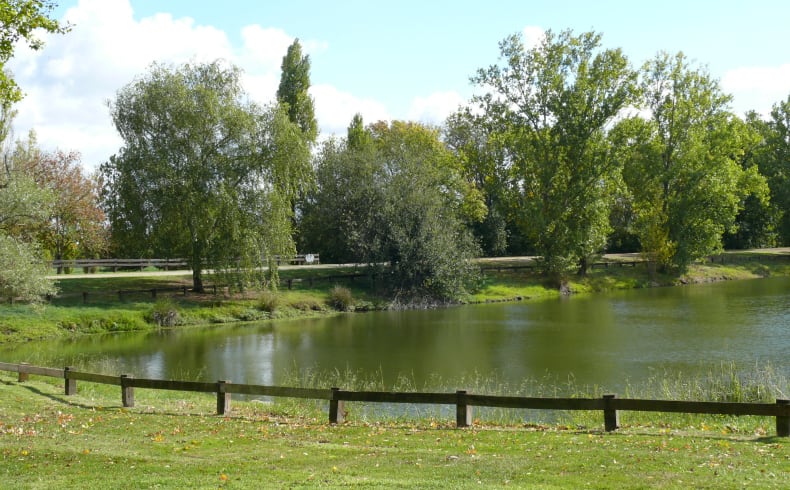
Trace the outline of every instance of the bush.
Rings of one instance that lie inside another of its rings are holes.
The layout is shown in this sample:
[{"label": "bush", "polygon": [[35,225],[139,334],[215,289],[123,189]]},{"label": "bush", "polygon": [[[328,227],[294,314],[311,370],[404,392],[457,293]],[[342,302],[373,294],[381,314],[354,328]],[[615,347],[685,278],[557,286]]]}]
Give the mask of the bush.
[{"label": "bush", "polygon": [[266,312],[270,313],[274,313],[280,305],[280,297],[276,293],[272,291],[266,290],[261,295],[259,301],[259,309]]},{"label": "bush", "polygon": [[146,317],[146,321],[153,323],[159,326],[170,327],[178,325],[180,320],[179,312],[175,304],[169,300],[160,300],[153,305],[150,313]]},{"label": "bush", "polygon": [[335,285],[330,292],[329,297],[329,305],[340,311],[350,311],[353,306],[353,299],[351,291],[348,288],[337,285]]}]

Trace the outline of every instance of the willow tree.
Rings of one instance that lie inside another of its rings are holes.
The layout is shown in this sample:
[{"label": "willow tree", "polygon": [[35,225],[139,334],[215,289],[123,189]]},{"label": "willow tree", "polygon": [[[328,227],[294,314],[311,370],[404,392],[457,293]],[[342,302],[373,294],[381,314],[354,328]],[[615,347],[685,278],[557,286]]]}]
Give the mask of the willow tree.
[{"label": "willow tree", "polygon": [[495,136],[504,149],[506,162],[512,169],[520,224],[542,258],[543,271],[558,280],[575,268],[582,273],[586,271],[588,257],[603,250],[609,228],[608,219],[610,182],[616,177],[618,165],[611,155],[604,128],[634,99],[636,75],[620,49],[601,49],[601,35],[591,32],[575,36],[568,30],[558,34],[548,31],[542,41],[534,47],[526,48],[519,35],[510,36],[500,43],[500,64],[479,70],[473,81],[487,89],[488,93],[476,98],[492,128],[501,128]]},{"label": "willow tree", "polygon": [[309,170],[309,151],[299,128],[290,122],[284,110],[276,106],[262,108],[249,102],[241,86],[239,68],[216,62],[205,64],[186,64],[179,66],[152,65],[146,74],[121,89],[110,108],[114,123],[125,143],[120,151],[101,167],[104,180],[103,199],[118,252],[133,255],[158,255],[164,257],[187,257],[193,272],[193,285],[196,290],[203,290],[202,274],[205,269],[231,270],[242,264],[247,272],[262,264],[262,258],[294,253],[291,225],[292,200]]}]

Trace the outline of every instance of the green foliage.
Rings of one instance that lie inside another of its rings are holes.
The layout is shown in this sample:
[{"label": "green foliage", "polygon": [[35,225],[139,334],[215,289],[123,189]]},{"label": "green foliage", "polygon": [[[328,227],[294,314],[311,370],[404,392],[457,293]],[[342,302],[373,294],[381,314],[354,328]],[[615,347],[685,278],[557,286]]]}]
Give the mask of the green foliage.
[{"label": "green foliage", "polygon": [[37,188],[49,191],[53,197],[51,206],[47,208],[49,215],[35,226],[35,235],[42,247],[52,259],[98,258],[107,250],[107,235],[104,226],[105,217],[98,205],[98,183],[95,177],[86,175],[80,163],[80,156],[78,152],[66,152],[58,150],[53,152],[42,151],[38,143],[35,132],[31,131],[27,140],[18,140],[8,158],[13,171],[29,176]]},{"label": "green foliage", "polygon": [[636,76],[620,49],[600,50],[600,35],[590,32],[575,36],[569,30],[556,34],[549,31],[539,45],[526,50],[519,35],[510,36],[500,43],[500,57],[504,63],[479,70],[473,81],[487,89],[489,93],[474,98],[483,111],[490,126],[496,129],[498,139],[514,172],[515,208],[519,210],[519,222],[535,245],[545,273],[558,279],[576,267],[585,272],[587,258],[603,249],[609,229],[608,215],[612,180],[618,172],[618,161],[612,158],[604,129],[634,98]]},{"label": "green foliage", "polygon": [[347,287],[336,285],[330,290],[328,302],[333,308],[339,311],[349,311],[353,308],[354,302],[352,292]]},{"label": "green foliage", "polygon": [[664,269],[672,268],[683,271],[694,261],[720,249],[722,236],[725,231],[734,227],[737,214],[747,196],[752,193],[761,201],[767,200],[767,186],[754,165],[745,169],[740,163],[743,152],[753,144],[753,133],[737,118],[727,111],[730,97],[721,93],[717,82],[702,71],[692,69],[681,53],[673,57],[661,53],[643,68],[642,88],[644,104],[651,114],[649,119],[634,117],[621,121],[611,134],[619,156],[625,163],[624,178],[633,199],[633,209],[636,215],[635,226],[644,253]]},{"label": "green foliage", "polygon": [[273,313],[280,307],[281,303],[281,298],[277,292],[267,290],[262,292],[260,296],[258,301],[259,309],[268,313]]},{"label": "green foliage", "polygon": [[302,232],[306,248],[320,247],[323,261],[351,261],[367,263],[381,274],[388,287],[411,299],[458,299],[472,286],[476,271],[469,261],[476,253],[477,248],[463,221],[478,218],[485,206],[461,176],[453,156],[438,139],[438,132],[422,125],[397,121],[390,124],[378,123],[366,129],[368,136],[354,140],[370,142],[353,148],[332,139],[323,146],[319,159],[316,191],[307,197]]},{"label": "green foliage", "polygon": [[771,194],[771,198],[775,212],[772,217],[776,219],[779,245],[790,245],[790,94],[787,99],[774,104],[768,121],[754,121],[763,139],[764,144],[756,151],[755,159],[760,171],[767,179]]},{"label": "green foliage", "polygon": [[164,299],[156,302],[151,308],[150,313],[146,315],[145,319],[150,323],[156,324],[161,327],[172,327],[180,324],[181,320],[178,307],[172,300]]},{"label": "green foliage", "polygon": [[[500,256],[506,253],[510,244],[508,228],[515,228],[515,220],[509,207],[513,202],[514,175],[509,166],[503,148],[498,143],[497,134],[485,118],[473,115],[468,108],[451,115],[447,120],[443,130],[444,141],[459,160],[462,174],[469,183],[473,191],[483,195],[476,201],[488,208],[482,220],[476,219],[468,224],[480,243],[485,256]],[[516,253],[523,252],[517,249]]]},{"label": "green foliage", "polygon": [[38,230],[47,225],[53,201],[53,193],[37,185],[31,176],[13,167],[8,166],[0,172],[0,295],[3,299],[36,302],[41,301],[45,296],[55,294],[57,290],[52,281],[46,278],[50,271],[43,261],[43,255],[40,245],[35,240]]},{"label": "green foliage", "polygon": [[[124,148],[101,167],[104,180],[103,199],[118,254],[134,256],[189,257],[195,289],[202,290],[202,270],[209,268],[236,276],[245,271],[253,273],[265,258],[295,253],[291,232],[292,203],[302,186],[310,180],[309,149],[298,128],[291,123],[281,107],[262,108],[247,102],[240,83],[240,70],[215,62],[208,64],[190,64],[174,67],[153,64],[146,75],[124,87],[110,107],[115,125],[124,140]],[[269,263],[270,279],[276,278],[276,264]]]},{"label": "green foliage", "polygon": [[39,302],[46,296],[55,294],[57,290],[52,281],[47,278],[47,274],[50,272],[46,264],[42,261],[40,253],[35,243],[27,242],[5,235],[0,230],[0,298],[13,301],[18,300],[29,302]]},{"label": "green foliage", "polygon": [[289,47],[281,65],[281,77],[277,92],[277,100],[286,107],[290,121],[298,126],[309,143],[315,142],[318,132],[318,127],[314,112],[314,102],[308,92],[310,85],[310,61],[308,55],[303,55],[301,45],[297,38]]},{"label": "green foliage", "polygon": [[0,5],[0,105],[5,106],[21,100],[23,94],[11,76],[5,69],[6,63],[12,58],[18,42],[24,40],[30,49],[39,50],[43,48],[43,42],[35,35],[42,31],[50,33],[66,33],[71,27],[67,25],[60,25],[58,21],[49,17],[51,11],[55,6],[54,2],[43,0],[1,0]]}]

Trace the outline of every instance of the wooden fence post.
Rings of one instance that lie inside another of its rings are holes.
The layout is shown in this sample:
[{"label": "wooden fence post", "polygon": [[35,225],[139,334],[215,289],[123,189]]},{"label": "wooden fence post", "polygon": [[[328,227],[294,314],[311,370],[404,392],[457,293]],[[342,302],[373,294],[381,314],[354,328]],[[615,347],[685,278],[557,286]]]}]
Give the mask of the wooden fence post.
[{"label": "wooden fence post", "polygon": [[[776,428],[777,436],[782,437],[790,437],[790,416],[776,416]],[[776,399],[776,405],[781,406],[790,406],[790,400],[782,399]]]},{"label": "wooden fence post", "polygon": [[183,296],[187,296],[187,286],[182,286],[183,294]]},{"label": "wooden fence post", "polygon": [[619,426],[619,414],[617,410],[611,408],[611,401],[616,398],[616,394],[603,394],[604,406],[604,417],[605,431],[610,432],[616,430]]},{"label": "wooden fence post", "polygon": [[152,299],[156,299],[157,295],[157,291],[156,288],[152,288],[151,291],[151,293]]},{"label": "wooden fence post", "polygon": [[457,390],[456,393],[457,397],[456,406],[456,426],[459,428],[468,427],[472,425],[472,407],[466,404],[466,398],[467,390]]},{"label": "wooden fence post", "polygon": [[86,291],[82,292],[83,302],[83,304],[87,304],[88,300],[88,293],[89,292]]},{"label": "wooden fence post", "polygon": [[133,375],[124,374],[120,376],[122,395],[122,407],[134,407],[134,388],[131,382],[133,379]]},{"label": "wooden fence post", "polygon": [[69,396],[77,394],[77,379],[69,379],[69,371],[73,370],[73,368],[68,366],[64,368],[64,387],[65,395]]},{"label": "wooden fence post", "polygon": [[338,393],[341,389],[333,386],[330,391],[332,391],[329,406],[329,420],[330,424],[337,424],[343,422],[346,414],[344,406],[344,401],[338,398]]},{"label": "wooden fence post", "polygon": [[217,415],[224,415],[230,411],[231,394],[226,391],[226,384],[231,381],[225,380],[219,380],[217,383]]},{"label": "wooden fence post", "polygon": [[28,363],[20,363],[18,374],[18,382],[20,383],[28,381],[29,377],[29,373],[25,372],[23,367],[28,365]]}]

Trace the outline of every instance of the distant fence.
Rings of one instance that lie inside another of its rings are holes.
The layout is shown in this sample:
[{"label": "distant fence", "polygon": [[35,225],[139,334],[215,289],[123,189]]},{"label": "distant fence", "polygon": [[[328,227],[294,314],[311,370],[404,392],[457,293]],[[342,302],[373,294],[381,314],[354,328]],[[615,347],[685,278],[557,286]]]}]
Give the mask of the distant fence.
[{"label": "distant fence", "polygon": [[[735,264],[762,261],[769,261],[790,260],[790,254],[776,253],[743,253],[733,252],[709,256],[701,260],[701,262],[709,262],[713,264]],[[602,268],[631,267],[650,265],[650,261],[640,258],[633,260],[616,260],[592,262],[588,264],[589,269]],[[482,265],[480,271],[493,271],[500,272],[508,270],[533,270],[538,269],[539,265],[533,261],[533,263],[512,265],[504,264]]]},{"label": "distant fence", "polygon": [[[70,269],[83,268],[87,269],[96,268],[101,268],[112,269],[114,273],[119,269],[137,269],[142,271],[147,267],[154,267],[166,270],[174,269],[176,270],[189,268],[189,263],[187,259],[178,258],[172,259],[86,259],[64,260],[55,260],[50,262],[50,268],[56,268],[60,274],[65,269]],[[275,256],[276,263],[279,265],[286,263],[293,265],[301,265],[320,264],[320,259],[319,254],[299,254],[290,257],[280,256]]]},{"label": "distant fence", "polygon": [[[60,294],[56,297],[62,299],[72,297],[81,297],[83,304],[88,304],[92,298],[102,297],[107,298],[116,298],[119,302],[134,296],[138,297],[142,295],[149,296],[153,299],[157,299],[160,294],[169,292],[186,296],[190,292],[198,294],[187,286],[183,286],[161,287],[138,289],[100,290],[84,291],[72,293]],[[351,273],[301,278],[280,278],[280,285],[291,291],[296,284],[307,284],[311,289],[316,282],[322,282],[344,280],[353,281],[358,278],[369,278],[371,275],[360,273]],[[204,293],[217,295],[223,288],[214,284],[212,285],[204,285]],[[52,301],[54,297],[48,297],[48,301]]]},{"label": "distant fence", "polygon": [[217,415],[224,415],[230,411],[231,394],[238,394],[325,400],[329,401],[328,414],[329,423],[335,424],[343,421],[346,414],[344,402],[365,402],[374,403],[456,405],[456,427],[467,427],[473,425],[472,406],[546,410],[569,410],[602,411],[605,431],[615,431],[619,426],[619,411],[662,412],[732,415],[736,416],[751,415],[776,417],[776,436],[790,437],[790,400],[778,400],[774,403],[706,402],[637,399],[621,399],[610,393],[600,398],[566,398],[516,397],[472,394],[462,390],[450,393],[388,392],[348,391],[337,388],[317,389],[238,384],[223,380],[215,382],[199,382],[134,378],[130,375],[111,376],[76,371],[70,367],[58,369],[21,364],[0,363],[0,371],[16,372],[20,383],[28,380],[30,374],[64,379],[65,396],[77,394],[77,381],[114,385],[121,387],[121,402],[124,407],[134,407],[134,388],[154,389],[209,393],[215,393],[217,398]]}]

